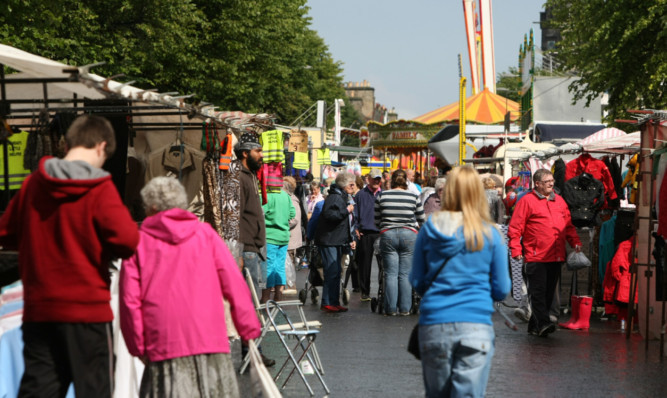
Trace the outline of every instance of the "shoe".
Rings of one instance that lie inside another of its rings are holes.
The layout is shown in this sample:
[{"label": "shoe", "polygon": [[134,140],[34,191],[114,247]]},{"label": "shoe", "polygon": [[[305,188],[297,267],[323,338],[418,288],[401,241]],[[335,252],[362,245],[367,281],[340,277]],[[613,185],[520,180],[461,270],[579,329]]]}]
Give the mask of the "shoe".
[{"label": "shoe", "polygon": [[558,317],[554,315],[551,315],[549,316],[550,322],[554,323],[554,324],[558,322]]},{"label": "shoe", "polygon": [[535,329],[531,329],[529,328],[528,330],[528,334],[535,336],[539,336],[539,332]]},{"label": "shoe", "polygon": [[515,316],[519,319],[524,322],[529,322],[531,314],[529,309],[525,308],[516,308],[514,311],[514,316]]},{"label": "shoe", "polygon": [[541,337],[545,337],[549,334],[553,333],[556,329],[556,325],[552,323],[549,323],[549,324],[542,327],[539,331],[538,335]]},{"label": "shoe", "polygon": [[369,295],[364,295],[363,293],[360,300],[363,302],[370,301],[371,301],[371,299]]},{"label": "shoe", "polygon": [[348,310],[348,308],[338,305],[337,306],[333,306],[339,311],[337,312],[347,312]]},{"label": "shoe", "polygon": [[385,311],[384,316],[396,316],[397,314],[398,313],[394,312],[387,313]]},{"label": "shoe", "polygon": [[410,314],[409,310],[408,312],[399,312],[399,314],[397,315],[404,316],[409,316]]},{"label": "shoe", "polygon": [[357,293],[361,291],[359,288],[353,288],[352,292]]},{"label": "shoe", "polygon": [[338,313],[339,311],[339,309],[335,306],[328,305],[324,305],[320,307],[321,310],[328,313]]},{"label": "shoe", "polygon": [[276,361],[265,356],[263,355],[265,354],[260,354],[261,356],[262,361],[265,367],[271,367],[275,365]]}]

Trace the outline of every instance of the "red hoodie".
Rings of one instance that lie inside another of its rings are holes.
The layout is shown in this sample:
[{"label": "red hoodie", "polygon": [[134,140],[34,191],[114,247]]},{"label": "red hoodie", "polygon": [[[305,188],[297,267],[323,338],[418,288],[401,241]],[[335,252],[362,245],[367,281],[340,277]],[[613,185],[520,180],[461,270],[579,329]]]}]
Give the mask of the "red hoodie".
[{"label": "red hoodie", "polygon": [[[7,249],[17,249],[19,253],[19,264],[21,277],[24,287],[24,322],[108,322],[114,319],[110,305],[109,276],[109,260],[115,257],[127,258],[132,255],[138,243],[139,237],[136,224],[123,204],[109,174],[90,166],[82,167],[80,162],[77,171],[90,172],[90,180],[77,175],[78,179],[54,178],[46,171],[45,162],[50,158],[40,160],[39,169],[28,177],[0,220],[0,245]],[[68,166],[65,160],[56,160],[57,164]]]}]

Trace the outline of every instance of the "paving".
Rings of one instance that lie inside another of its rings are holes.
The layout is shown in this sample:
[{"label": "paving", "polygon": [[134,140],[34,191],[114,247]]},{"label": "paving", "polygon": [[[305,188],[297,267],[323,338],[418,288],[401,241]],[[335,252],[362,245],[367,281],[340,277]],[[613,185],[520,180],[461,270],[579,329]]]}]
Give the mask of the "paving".
[{"label": "paving", "polygon": [[[515,332],[505,326],[502,318],[496,313],[493,318],[496,335],[496,347],[486,397],[667,397],[667,359],[659,359],[659,341],[644,341],[636,331],[628,340],[620,330],[620,323],[614,320],[602,321],[598,313],[591,316],[591,328],[587,331],[558,330],[546,339],[526,334],[526,324],[513,317],[511,308],[503,309],[517,323],[520,330]],[[308,302],[303,306],[307,320],[320,320],[323,326],[315,342],[325,370],[324,378],[331,392],[330,397],[424,397],[420,363],[405,350],[411,329],[418,320],[418,315],[402,317],[386,317],[371,312],[369,302],[361,302],[359,293],[352,293],[348,313],[329,314],[319,311],[319,304]],[[264,353],[281,364],[287,357],[275,334],[269,334],[262,344]],[[296,373],[282,391],[284,397],[306,397],[311,396]],[[317,397],[327,396],[315,375],[306,376]],[[250,396],[249,389],[250,377],[247,373],[239,377],[243,396]],[[297,273],[297,289],[303,288],[308,270],[302,270]],[[234,349],[235,362],[240,365],[240,349],[237,342]],[[274,376],[278,366],[269,369]],[[569,317],[562,315],[560,321],[565,321]],[[296,317],[296,313],[290,311],[290,316]]]}]

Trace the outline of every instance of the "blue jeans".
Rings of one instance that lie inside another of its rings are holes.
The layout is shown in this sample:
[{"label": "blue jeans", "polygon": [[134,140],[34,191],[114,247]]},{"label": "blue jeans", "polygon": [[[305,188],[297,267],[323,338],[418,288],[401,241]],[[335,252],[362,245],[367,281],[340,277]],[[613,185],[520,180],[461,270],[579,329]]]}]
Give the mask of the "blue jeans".
[{"label": "blue jeans", "polygon": [[319,246],[320,255],[322,260],[324,281],[323,284],[321,306],[331,305],[340,305],[341,269],[341,262],[343,247],[341,246]]},{"label": "blue jeans", "polygon": [[422,360],[423,378],[427,397],[484,397],[494,350],[495,335],[492,325],[473,323],[442,323],[444,324],[419,325],[419,343]]},{"label": "blue jeans", "polygon": [[267,289],[286,284],[286,275],[285,266],[287,251],[287,245],[274,245],[267,242],[267,270],[266,287]]},{"label": "blue jeans", "polygon": [[384,292],[385,296],[384,303],[384,309],[387,314],[395,313],[398,307],[399,312],[406,313],[410,311],[412,302],[412,288],[409,282],[408,278],[412,265],[412,258],[417,235],[414,231],[404,228],[395,228],[382,233],[380,237],[380,248],[383,259],[383,263],[385,287]]},{"label": "blue jeans", "polygon": [[243,258],[244,268],[247,268],[249,270],[254,287],[255,291],[258,295],[261,295],[261,290],[266,289],[267,273],[267,267],[266,262],[260,259],[258,253],[252,252],[243,252]]}]

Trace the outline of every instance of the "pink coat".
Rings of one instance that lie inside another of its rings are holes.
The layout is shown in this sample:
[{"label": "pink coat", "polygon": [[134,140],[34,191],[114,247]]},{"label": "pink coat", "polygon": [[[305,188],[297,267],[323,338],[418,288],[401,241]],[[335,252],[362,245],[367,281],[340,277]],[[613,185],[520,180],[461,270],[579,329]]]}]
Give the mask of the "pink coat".
[{"label": "pink coat", "polygon": [[140,240],[136,254],[124,262],[120,274],[120,317],[122,333],[129,351],[133,356],[147,356],[151,362],[180,357],[208,353],[229,353],[230,349],[225,323],[223,297],[230,302],[232,319],[241,337],[246,340],[260,337],[260,326],[247,285],[225,243],[208,224],[200,223],[192,213],[181,209],[171,209],[146,218],[140,229]]}]

